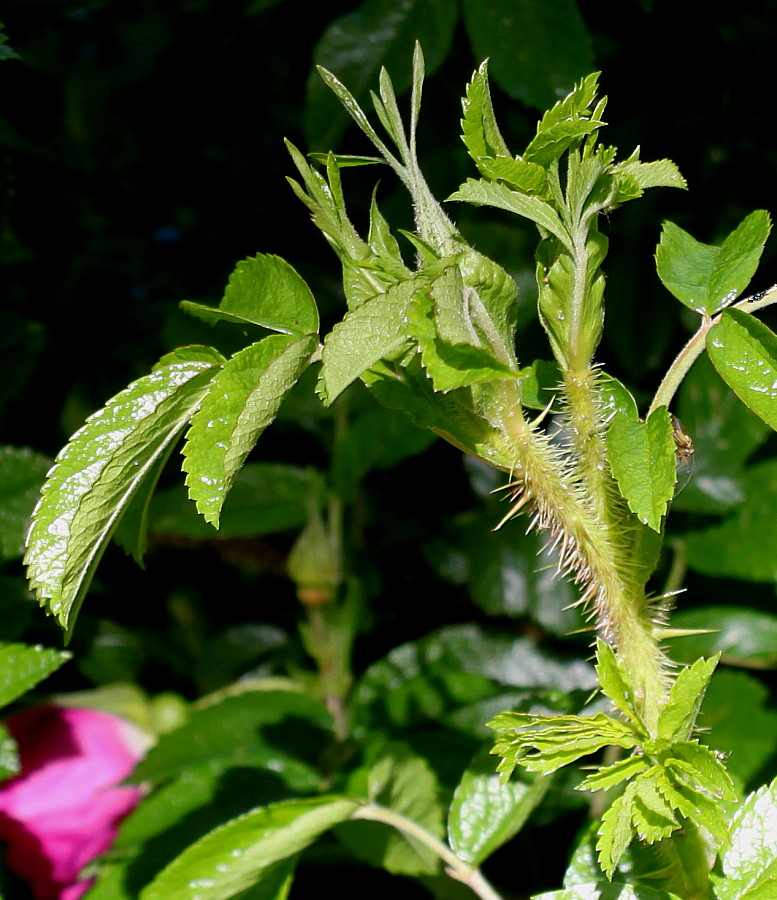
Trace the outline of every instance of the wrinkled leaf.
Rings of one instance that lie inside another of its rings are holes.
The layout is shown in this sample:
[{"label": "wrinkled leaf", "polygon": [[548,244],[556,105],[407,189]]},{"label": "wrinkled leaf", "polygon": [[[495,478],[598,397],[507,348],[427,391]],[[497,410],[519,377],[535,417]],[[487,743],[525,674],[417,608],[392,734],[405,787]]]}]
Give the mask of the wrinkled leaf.
[{"label": "wrinkled leaf", "polygon": [[282,401],[310,360],[318,345],[316,335],[302,336],[272,335],[242,350],[225,363],[223,369],[217,374],[192,421],[183,450],[186,481],[190,496],[205,519],[217,528],[222,507],[240,468],[262,432],[273,420]]},{"label": "wrinkled leaf", "polygon": [[542,800],[551,784],[548,777],[537,777],[531,781],[513,779],[505,785],[496,771],[493,756],[480,754],[465,772],[454,793],[448,817],[448,841],[459,859],[477,867],[497,849],[508,841],[522,828],[529,816]]},{"label": "wrinkled leaf", "polygon": [[29,580],[39,599],[66,629],[71,629],[102,553],[125,510],[149,473],[154,473],[156,462],[187,424],[223,359],[212,347],[185,347],[164,357],[149,375],[133,383],[92,416],[61,451],[45,483],[28,538],[27,564]]},{"label": "wrinkled leaf", "polygon": [[407,341],[406,313],[411,300],[423,279],[412,279],[395,285],[350,311],[341,322],[334,327],[325,340],[322,356],[323,362],[319,384],[319,391],[323,401],[328,405],[352,382],[378,361],[400,349]]},{"label": "wrinkled leaf", "polygon": [[746,798],[731,823],[731,841],[722,854],[722,869],[725,877],[714,879],[719,900],[768,900],[777,888],[777,780],[768,785]]}]

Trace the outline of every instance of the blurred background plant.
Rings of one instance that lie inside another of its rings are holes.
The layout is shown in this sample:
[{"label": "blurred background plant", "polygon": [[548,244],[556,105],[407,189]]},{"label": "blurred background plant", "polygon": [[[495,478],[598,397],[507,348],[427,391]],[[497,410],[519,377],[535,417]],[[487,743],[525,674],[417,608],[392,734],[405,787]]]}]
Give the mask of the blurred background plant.
[{"label": "blurred background plant", "polygon": [[[428,76],[419,136],[421,164],[436,194],[446,196],[472,173],[455,125],[462,91],[479,61],[489,56],[495,102],[509,145],[526,143],[541,111],[592,69],[602,70],[613,144],[625,149],[641,143],[644,157],[672,156],[689,182],[690,193],[657,191],[619,213],[608,261],[608,317],[600,355],[608,372],[647,394],[691,328],[655,276],[652,255],[664,217],[713,244],[754,208],[777,210],[775,150],[764,136],[772,93],[777,4],[741,5],[717,16],[677,21],[676,4],[644,0],[611,7],[572,0],[369,0],[301,9],[291,0],[93,1],[7,0],[0,53],[0,259],[3,297],[0,309],[0,553],[2,557],[0,640],[61,646],[59,630],[29,599],[20,564],[25,525],[50,459],[85,417],[165,352],[183,343],[211,343],[228,353],[241,345],[228,325],[209,326],[179,313],[178,301],[216,302],[236,261],[259,251],[280,254],[306,276],[325,319],[342,306],[337,267],[284,179],[293,171],[282,138],[309,150],[367,150],[312,68],[316,62],[336,73],[362,100],[384,64],[402,91],[415,39],[424,45]],[[104,692],[132,684],[132,702],[113,700],[114,711],[147,720],[154,696],[164,693],[194,704],[187,730],[140,773],[165,787],[157,807],[179,800],[180,818],[168,821],[153,809],[120,839],[118,870],[133,891],[198,834],[253,805],[336,781],[382,735],[410,746],[429,770],[430,795],[448,795],[485,737],[483,724],[495,711],[528,702],[573,709],[595,685],[569,588],[542,569],[536,540],[515,523],[483,537],[502,514],[491,473],[376,404],[359,384],[325,411],[304,384],[294,391],[237,480],[217,534],[197,517],[174,477],[153,502],[145,572],[115,547],[103,561],[70,648],[75,658],[45,682],[47,692]],[[750,790],[777,770],[777,710],[773,701],[777,660],[777,466],[768,429],[736,400],[702,360],[683,386],[677,412],[697,446],[694,478],[676,501],[655,591],[686,585],[673,626],[718,629],[674,644],[680,662],[721,650],[725,664],[712,680],[705,715],[709,744],[732,754],[731,771]],[[527,860],[521,896],[560,884],[568,853],[550,870],[536,850],[549,840],[570,846],[587,813],[583,800],[561,781],[510,848]],[[532,236],[499,214],[456,208],[457,223],[482,251],[506,266],[521,288],[520,314],[527,341],[538,327],[534,313]],[[314,853],[297,881],[317,885],[336,866],[357,866],[345,828],[340,843]],[[401,860],[392,870],[422,876],[413,896],[448,896],[432,872]],[[411,218],[400,193],[387,184],[380,203],[393,222]],[[224,726],[256,737],[244,747],[254,766],[238,766]],[[373,176],[354,169],[347,192],[367,196]],[[268,747],[285,756],[276,782],[266,780]],[[358,869],[366,890],[390,877],[376,869]],[[774,248],[768,244],[760,272],[774,281]],[[330,743],[318,699],[334,717],[336,742]],[[495,882],[511,863],[498,854],[490,862]],[[272,691],[259,706],[247,685]],[[180,756],[198,734],[198,758]],[[189,767],[189,792],[172,773]],[[299,725],[271,738],[279,720]]]}]

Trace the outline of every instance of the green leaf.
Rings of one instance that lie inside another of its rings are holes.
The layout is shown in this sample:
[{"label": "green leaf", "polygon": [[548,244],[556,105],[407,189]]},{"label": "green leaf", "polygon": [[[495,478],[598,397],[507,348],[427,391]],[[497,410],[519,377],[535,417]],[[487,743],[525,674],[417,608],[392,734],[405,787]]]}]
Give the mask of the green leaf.
[{"label": "green leaf", "polygon": [[596,647],[596,654],[597,662],[596,669],[601,690],[612,702],[615,707],[619,710],[639,729],[644,731],[644,727],[634,702],[634,692],[628,680],[628,675],[619,664],[614,652],[610,646],[603,640],[597,638]]},{"label": "green leaf", "polygon": [[746,498],[743,483],[743,464],[772,432],[769,426],[747,408],[727,386],[717,373],[709,357],[706,353],[697,360],[684,380],[679,393],[677,413],[696,448],[693,466],[693,479],[675,499],[673,508],[704,513],[718,513],[728,511]]},{"label": "green leaf", "polygon": [[91,417],[62,450],[48,476],[30,529],[26,559],[29,580],[39,599],[70,632],[100,557],[125,510],[149,473],[154,473],[156,463],[190,420],[223,358],[210,347],[182,348],[164,357],[149,375],[132,384]]},{"label": "green leaf", "polygon": [[407,341],[406,313],[415,291],[424,286],[425,278],[414,278],[394,285],[385,292],[370,299],[348,312],[344,319],[334,327],[325,340],[322,355],[322,366],[319,388],[323,400],[328,406],[352,382],[378,361],[402,348]]},{"label": "green leaf", "polygon": [[462,130],[462,139],[470,155],[476,162],[482,157],[510,157],[510,153],[499,130],[493,110],[488,79],[488,62],[484,61],[473,75],[471,82],[467,87],[465,96],[462,101],[463,117],[461,122]]},{"label": "green leaf", "polygon": [[266,806],[245,814],[216,829],[192,845],[158,875],[141,893],[140,900],[222,900],[252,887],[274,872],[273,865],[298,853],[335,825],[348,819],[358,807],[357,802],[344,798],[327,796],[304,800],[292,800]]},{"label": "green leaf", "polygon": [[772,897],[777,886],[777,780],[748,796],[731,821],[731,842],[724,850],[721,859],[723,878],[714,878],[718,900],[767,900]]},{"label": "green leaf", "polygon": [[[444,835],[443,815],[438,793],[437,779],[426,761],[404,745],[394,743],[383,746],[369,758],[365,766],[353,773],[349,782],[349,795],[379,806],[390,809],[418,825],[438,839]],[[414,875],[431,875],[439,871],[440,861],[433,851],[405,833],[379,822],[358,821],[346,823],[336,829],[337,836],[356,857],[395,874]],[[366,782],[367,797],[362,790]]]},{"label": "green leaf", "polygon": [[448,841],[458,859],[477,867],[497,849],[506,843],[522,828],[529,816],[542,800],[551,784],[548,777],[537,777],[530,781],[514,779],[505,784],[495,770],[493,757],[480,753],[465,772],[454,793],[448,816]]},{"label": "green leaf", "polygon": [[615,166],[614,171],[618,174],[626,174],[635,181],[639,188],[641,194],[644,189],[655,187],[669,187],[686,188],[687,184],[675,163],[667,159],[648,162],[641,162],[638,157],[633,157]]},{"label": "green leaf", "polygon": [[487,348],[466,342],[450,343],[440,336],[439,327],[444,325],[444,315],[434,302],[431,296],[419,294],[410,305],[408,316],[409,333],[419,344],[423,365],[434,385],[436,391],[444,392],[471,385],[515,378],[518,374],[508,366],[499,362]]},{"label": "green leaf", "polygon": [[205,519],[217,528],[222,507],[237,473],[262,432],[273,420],[282,401],[309,362],[318,345],[317,335],[301,336],[272,335],[242,350],[225,363],[222,371],[217,374],[192,421],[183,450],[186,481],[190,496]]},{"label": "green leaf", "polygon": [[221,320],[245,324],[252,324],[283,333],[302,335],[317,333],[319,326],[318,311],[312,294],[306,283],[286,261],[275,255],[259,254],[241,261],[230,276],[224,296],[218,309],[187,301],[182,302],[181,307],[186,311],[210,323]]},{"label": "green leaf", "polygon": [[46,474],[51,465],[51,459],[27,449],[4,446],[0,448],[0,557],[8,560],[22,556],[24,552],[24,541],[30,518]]},{"label": "green leaf", "polygon": [[71,653],[34,646],[27,646],[20,644],[2,644],[0,648],[0,707],[5,706],[24,694],[70,659]]},{"label": "green leaf", "polygon": [[477,59],[490,58],[489,65],[493,78],[510,96],[540,109],[544,109],[569,90],[575,81],[591,70],[593,64],[589,36],[577,5],[571,0],[560,0],[551,4],[538,0],[497,0],[485,4],[474,0],[465,0],[463,8],[465,25]]},{"label": "green leaf", "polygon": [[620,491],[631,509],[641,521],[657,532],[661,531],[661,523],[673,495],[676,478],[675,447],[669,413],[664,406],[653,412],[645,423],[632,420],[628,414],[618,412],[612,420],[606,436],[608,458]]},{"label": "green leaf", "polygon": [[[726,769],[714,751],[694,740],[674,743],[664,752],[659,751],[663,764],[672,770],[684,782],[697,785],[708,794],[717,799],[734,800],[737,796],[732,780]],[[652,752],[650,745],[646,744],[646,752]]]},{"label": "green leaf", "polygon": [[607,877],[611,878],[616,866],[634,837],[635,831],[633,822],[634,802],[636,791],[636,783],[632,781],[627,785],[625,790],[612,804],[603,816],[596,848],[598,852],[600,865]]},{"label": "green leaf", "polygon": [[644,756],[638,755],[629,757],[609,766],[602,767],[587,777],[577,786],[576,790],[594,791],[601,790],[607,790],[622,783],[623,781],[632,779],[648,768],[648,763]]},{"label": "green leaf", "polygon": [[664,223],[661,238],[656,253],[656,261],[659,277],[670,292],[685,305],[697,312],[712,315],[732,303],[745,290],[757,268],[771,225],[770,217],[764,210],[751,213],[718,247],[697,242],[688,232],[669,222]]},{"label": "green leaf", "polygon": [[669,741],[685,741],[689,739],[694,728],[709,681],[721,657],[717,655],[709,659],[698,659],[692,666],[681,669],[678,673],[672,686],[667,703],[660,712],[658,724],[658,736]]},{"label": "green leaf", "polygon": [[534,895],[533,900],[683,900],[675,894],[654,889],[641,885],[634,885],[619,883],[597,882],[579,884],[560,890]]},{"label": "green leaf", "polygon": [[445,719],[460,707],[503,692],[503,686],[559,691],[566,696],[576,691],[589,693],[596,684],[593,668],[582,661],[561,661],[546,651],[542,651],[528,639],[491,632],[472,624],[451,626],[433,632],[420,640],[402,644],[368,668],[356,684],[354,691],[354,707],[359,723],[368,728],[391,726],[403,729],[418,722]]},{"label": "green leaf", "polygon": [[490,206],[511,212],[534,222],[542,229],[558,238],[565,247],[571,249],[572,241],[565,226],[552,206],[535,196],[528,196],[517,192],[504,185],[476,179],[470,179],[447,199],[451,201],[463,201],[478,206]]},{"label": "green leaf", "polygon": [[[427,71],[431,73],[436,70],[449,51],[457,17],[455,0],[411,0],[399,6],[392,0],[365,0],[352,11],[330,22],[313,53],[316,63],[336,74],[341,81],[350,85],[357,101],[366,99],[369,87],[375,82],[382,66],[394,74],[397,94],[401,94],[410,84],[409,63],[416,41],[423,47]],[[308,142],[316,147],[327,148],[337,145],[348,118],[342,108],[314,71],[308,81],[305,126]]]},{"label": "green leaf", "polygon": [[523,406],[533,409],[544,410],[554,397],[558,390],[561,380],[561,375],[556,362],[537,359],[530,365],[520,369],[519,374],[521,381],[521,402]]},{"label": "green leaf", "polygon": [[719,321],[708,333],[706,339],[708,353],[719,374],[743,402],[774,429],[777,429],[777,336],[761,322],[748,314],[733,309],[724,311]]},{"label": "green leaf", "polygon": [[493,752],[503,758],[498,768],[506,781],[516,766],[520,766],[530,772],[550,773],[610,745],[631,749],[640,743],[640,736],[632,726],[601,713],[588,716],[544,716],[527,713],[507,712],[499,715],[486,724],[498,733]]}]

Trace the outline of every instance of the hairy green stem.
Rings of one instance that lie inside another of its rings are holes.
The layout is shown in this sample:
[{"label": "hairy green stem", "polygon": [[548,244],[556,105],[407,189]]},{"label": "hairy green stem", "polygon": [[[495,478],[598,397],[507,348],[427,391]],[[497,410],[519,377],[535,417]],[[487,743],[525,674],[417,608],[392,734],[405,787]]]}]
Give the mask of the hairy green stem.
[{"label": "hairy green stem", "polygon": [[360,807],[351,818],[381,822],[398,830],[427,847],[446,865],[448,874],[453,878],[468,886],[481,900],[503,900],[487,881],[477,867],[473,867],[459,859],[449,847],[417,823],[403,816],[394,810],[374,804],[370,804]]},{"label": "hairy green stem", "polygon": [[570,473],[565,457],[544,435],[534,430],[519,411],[504,421],[516,454],[513,515],[525,506],[534,513],[531,526],[550,533],[551,545],[558,549],[560,573],[570,576],[582,589],[581,603],[595,618],[597,628],[604,640],[613,646],[633,677],[636,698],[647,726],[654,733],[667,685],[664,670],[664,659],[653,624],[646,612],[644,588],[629,561],[629,533],[600,511],[609,509],[606,487],[597,470],[587,482],[577,469]]}]

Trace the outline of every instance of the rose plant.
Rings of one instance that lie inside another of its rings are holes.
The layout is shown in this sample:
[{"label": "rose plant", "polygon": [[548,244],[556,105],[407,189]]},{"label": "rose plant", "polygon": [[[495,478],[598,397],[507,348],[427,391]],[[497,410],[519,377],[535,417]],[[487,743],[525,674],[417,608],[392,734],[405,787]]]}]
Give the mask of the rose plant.
[{"label": "rose plant", "polygon": [[[600,140],[606,103],[592,74],[544,114],[522,154],[509,151],[492,106],[486,64],[476,71],[463,99],[462,138],[478,172],[448,199],[515,214],[538,233],[535,268],[539,325],[547,337],[548,355],[523,364],[514,279],[465,239],[429,188],[415,154],[424,76],[423,53],[416,47],[407,126],[385,70],[373,101],[385,140],[345,86],[324,70],[324,80],[374,147],[375,156],[305,155],[288,146],[301,180],[290,183],[341,262],[347,312],[323,335],[314,295],[299,275],[279,257],[261,254],[239,262],[218,308],[187,302],[184,309],[202,319],[236,323],[258,338],[230,357],[202,344],[178,349],[92,416],[59,455],[42,491],[28,538],[27,572],[41,602],[71,635],[100,557],[112,537],[141,561],[156,482],[182,434],[187,491],[204,520],[217,528],[228,516],[225,500],[245,490],[246,456],[309,368],[320,400],[329,408],[361,382],[392,416],[396,411],[468,454],[481,482],[501,479],[508,506],[488,519],[503,530],[482,540],[528,542],[551,564],[595,636],[596,668],[534,658],[531,648],[458,627],[396,649],[354,684],[348,657],[357,633],[360,583],[349,569],[346,517],[358,477],[358,453],[344,454],[346,426],[336,429],[331,472],[283,474],[302,513],[289,568],[307,615],[301,638],[318,667],[318,678],[287,681],[248,680],[202,700],[187,723],[161,739],[132,775],[155,788],[122,825],[110,860],[89,893],[97,900],[217,900],[287,896],[302,852],[320,838],[337,841],[337,852],[419,880],[438,897],[449,895],[448,873],[484,900],[500,897],[480,866],[517,833],[550,793],[591,792],[592,827],[579,840],[561,889],[541,896],[560,900],[616,896],[624,900],[765,900],[775,888],[777,782],[749,791],[738,767],[701,740],[702,702],[714,690],[719,651],[675,664],[673,638],[704,636],[706,623],[679,629],[670,620],[677,587],[653,589],[671,506],[681,496],[678,472],[693,454],[690,439],[670,411],[702,355],[755,417],[753,450],[776,424],[777,337],[751,314],[777,301],[775,287],[744,297],[772,225],[766,211],[751,212],[718,246],[703,244],[675,225],[665,223],[655,258],[662,283],[696,320],[698,329],[671,364],[649,403],[602,370],[595,357],[603,331],[607,219],[654,187],[686,187],[671,161],[643,162],[637,149],[624,158]],[[392,231],[373,194],[363,237],[346,212],[342,175],[350,166],[387,166],[411,195],[415,230]],[[486,721],[495,733],[500,777],[476,750]],[[592,770],[577,782],[566,767],[593,755]],[[583,702],[596,684],[602,696],[593,707]],[[530,538],[513,529],[528,514]],[[525,669],[547,673],[532,682]]]}]

